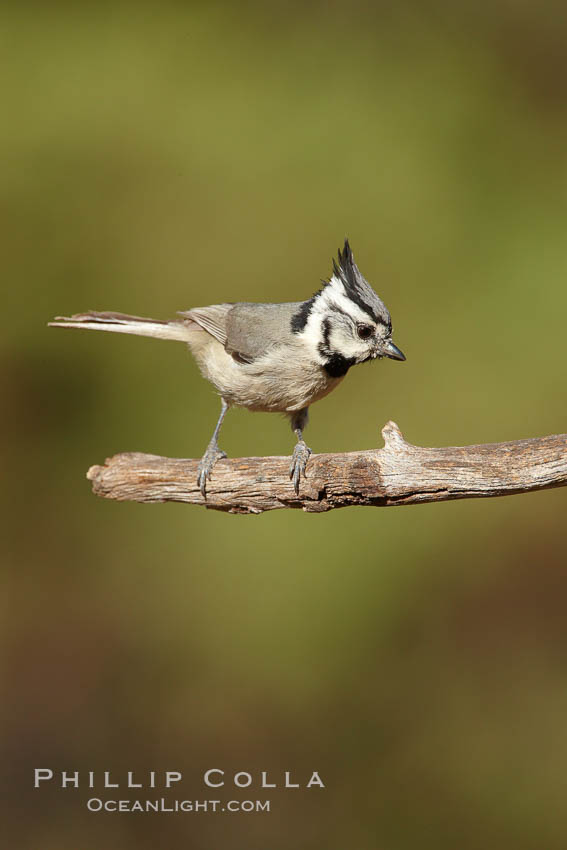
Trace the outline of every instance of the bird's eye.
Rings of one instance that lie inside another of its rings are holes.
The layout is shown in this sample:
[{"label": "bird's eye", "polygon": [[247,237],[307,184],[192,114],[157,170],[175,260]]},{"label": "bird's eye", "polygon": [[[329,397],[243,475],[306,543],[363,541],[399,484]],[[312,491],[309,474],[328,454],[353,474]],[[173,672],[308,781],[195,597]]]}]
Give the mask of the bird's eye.
[{"label": "bird's eye", "polygon": [[369,339],[373,335],[374,329],[372,326],[365,324],[357,324],[357,332],[359,337],[364,340]]}]

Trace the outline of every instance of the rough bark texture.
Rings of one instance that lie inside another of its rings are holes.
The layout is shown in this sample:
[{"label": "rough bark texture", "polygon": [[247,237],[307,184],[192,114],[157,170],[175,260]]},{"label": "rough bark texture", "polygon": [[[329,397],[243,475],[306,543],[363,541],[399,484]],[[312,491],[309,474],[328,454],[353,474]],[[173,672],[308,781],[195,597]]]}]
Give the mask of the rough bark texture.
[{"label": "rough bark texture", "polygon": [[149,502],[177,501],[204,505],[208,508],[236,513],[258,513],[279,508],[300,508],[309,512],[322,512],[351,505],[392,506],[454,499],[499,496],[567,485],[567,434],[510,442],[459,447],[423,448],[406,443],[396,423],[388,422],[382,431],[385,448],[353,453],[312,455],[307,468],[308,477],[301,482],[297,497],[289,479],[289,457],[221,459],[214,468],[212,481],[208,484],[206,501],[202,498],[197,485],[197,460],[168,458],[140,453],[121,453],[107,460],[104,466],[92,466],[87,473],[95,494],[110,499]]}]

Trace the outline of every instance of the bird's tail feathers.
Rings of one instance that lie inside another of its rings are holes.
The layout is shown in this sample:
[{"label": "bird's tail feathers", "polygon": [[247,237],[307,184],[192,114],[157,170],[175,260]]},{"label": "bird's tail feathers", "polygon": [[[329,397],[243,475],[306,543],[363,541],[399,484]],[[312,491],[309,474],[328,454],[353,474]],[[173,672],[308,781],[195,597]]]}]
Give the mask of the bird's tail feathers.
[{"label": "bird's tail feathers", "polygon": [[133,316],[115,312],[102,312],[91,311],[84,313],[76,314],[69,317],[57,317],[48,325],[52,327],[75,328],[79,329],[98,330],[180,341],[188,343],[191,337],[191,326],[195,329],[195,324],[189,319],[182,320],[162,321],[148,318]]}]

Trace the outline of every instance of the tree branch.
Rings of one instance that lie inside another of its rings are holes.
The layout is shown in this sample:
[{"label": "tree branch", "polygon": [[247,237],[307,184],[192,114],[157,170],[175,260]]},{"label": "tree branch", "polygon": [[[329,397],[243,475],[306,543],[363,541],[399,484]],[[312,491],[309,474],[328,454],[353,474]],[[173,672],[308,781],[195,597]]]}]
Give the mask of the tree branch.
[{"label": "tree branch", "polygon": [[384,448],[359,452],[313,455],[308,464],[308,477],[301,482],[299,497],[295,493],[289,479],[289,457],[242,458],[221,460],[216,465],[204,501],[197,485],[197,460],[173,459],[141,453],[121,453],[107,460],[104,466],[92,466],[87,473],[95,494],[105,498],[143,502],[177,501],[205,505],[209,508],[236,513],[258,513],[279,508],[300,508],[309,512],[322,512],[352,505],[383,506],[403,505],[463,498],[493,497],[567,485],[567,434],[518,441],[460,447],[424,448],[406,443],[396,423],[388,422],[383,429]]}]

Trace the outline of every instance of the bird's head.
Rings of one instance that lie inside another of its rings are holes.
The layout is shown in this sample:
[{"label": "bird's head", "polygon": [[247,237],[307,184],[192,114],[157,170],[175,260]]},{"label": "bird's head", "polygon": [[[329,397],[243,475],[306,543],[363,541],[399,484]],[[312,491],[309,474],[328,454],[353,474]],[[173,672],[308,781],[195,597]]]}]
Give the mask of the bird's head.
[{"label": "bird's head", "polygon": [[355,263],[349,244],[345,239],[344,250],[338,252],[338,263],[333,260],[333,273],[330,279],[315,296],[303,305],[302,315],[297,314],[295,331],[304,334],[306,340],[315,350],[321,364],[332,377],[342,377],[352,365],[383,357],[404,361],[406,357],[391,340],[392,326],[390,315],[386,307],[360,272]]}]

